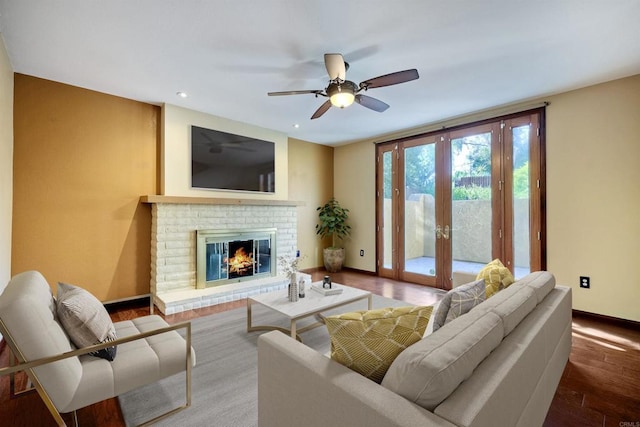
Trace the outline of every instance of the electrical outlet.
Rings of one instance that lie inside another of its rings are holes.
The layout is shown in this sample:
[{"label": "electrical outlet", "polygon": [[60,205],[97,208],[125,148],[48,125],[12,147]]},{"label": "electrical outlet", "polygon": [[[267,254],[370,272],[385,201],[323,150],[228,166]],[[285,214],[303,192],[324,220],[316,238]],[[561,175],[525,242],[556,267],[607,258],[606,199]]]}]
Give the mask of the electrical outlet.
[{"label": "electrical outlet", "polygon": [[590,287],[590,277],[586,276],[580,276],[580,287],[582,288],[589,289]]},{"label": "electrical outlet", "polygon": [[360,251],[360,256],[363,257],[364,255],[364,251],[362,248]]}]

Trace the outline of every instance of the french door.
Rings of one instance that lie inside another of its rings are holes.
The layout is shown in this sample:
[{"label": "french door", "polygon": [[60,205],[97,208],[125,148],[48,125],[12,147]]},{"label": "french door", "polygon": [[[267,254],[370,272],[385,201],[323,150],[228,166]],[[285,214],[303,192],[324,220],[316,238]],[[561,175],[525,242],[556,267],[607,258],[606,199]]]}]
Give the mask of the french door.
[{"label": "french door", "polygon": [[527,113],[377,145],[377,235],[378,275],[443,288],[450,288],[453,271],[477,272],[484,264],[498,257],[518,278],[531,271],[544,268],[544,215],[543,142],[540,129],[543,109]]}]

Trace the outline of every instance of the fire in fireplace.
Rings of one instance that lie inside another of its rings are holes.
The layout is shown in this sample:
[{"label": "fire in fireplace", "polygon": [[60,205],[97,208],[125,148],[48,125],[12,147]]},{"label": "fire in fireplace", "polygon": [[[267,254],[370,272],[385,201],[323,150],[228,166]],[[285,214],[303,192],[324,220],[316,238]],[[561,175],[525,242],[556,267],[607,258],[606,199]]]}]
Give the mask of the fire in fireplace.
[{"label": "fire in fireplace", "polygon": [[202,288],[263,277],[276,275],[276,245],[275,238],[277,229],[259,229],[255,230],[224,231],[212,230],[197,230],[196,264],[197,287]]},{"label": "fire in fireplace", "polygon": [[229,279],[240,277],[251,276],[254,274],[254,262],[253,251],[254,241],[252,240],[245,240],[243,241],[235,241],[229,242],[229,253],[234,255],[227,260],[229,275]]}]

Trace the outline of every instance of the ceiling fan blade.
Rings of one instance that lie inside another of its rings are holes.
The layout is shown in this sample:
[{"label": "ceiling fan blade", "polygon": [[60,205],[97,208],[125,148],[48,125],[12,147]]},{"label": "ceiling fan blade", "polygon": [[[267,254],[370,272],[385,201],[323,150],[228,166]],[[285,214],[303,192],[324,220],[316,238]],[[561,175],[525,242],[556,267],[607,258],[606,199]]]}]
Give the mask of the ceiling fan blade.
[{"label": "ceiling fan blade", "polygon": [[311,120],[321,117],[332,105],[330,100],[327,100],[319,107],[313,115],[312,114]]},{"label": "ceiling fan blade", "polygon": [[346,78],[346,68],[343,56],[340,54],[325,54],[324,57],[325,64],[330,80],[338,79],[344,81]]},{"label": "ceiling fan blade", "polygon": [[365,107],[378,112],[383,112],[390,107],[389,105],[375,98],[360,94],[355,96],[355,101],[359,104]]},{"label": "ceiling fan blade", "polygon": [[420,78],[417,69],[409,69],[411,70],[406,70],[388,74],[367,80],[360,83],[360,87],[367,89],[388,86],[403,83]]},{"label": "ceiling fan blade", "polygon": [[322,94],[323,90],[298,90],[294,91],[290,91],[272,92],[268,92],[268,96],[278,96],[289,95],[310,94]]}]

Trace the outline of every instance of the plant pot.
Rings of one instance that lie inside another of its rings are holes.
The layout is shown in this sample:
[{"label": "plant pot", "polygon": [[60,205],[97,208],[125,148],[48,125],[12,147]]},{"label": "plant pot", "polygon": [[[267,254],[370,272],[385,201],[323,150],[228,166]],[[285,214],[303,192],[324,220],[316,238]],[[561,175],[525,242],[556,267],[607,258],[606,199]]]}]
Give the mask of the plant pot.
[{"label": "plant pot", "polygon": [[325,269],[329,272],[335,273],[341,271],[344,262],[345,256],[345,252],[344,248],[325,248],[323,251],[323,258]]}]

